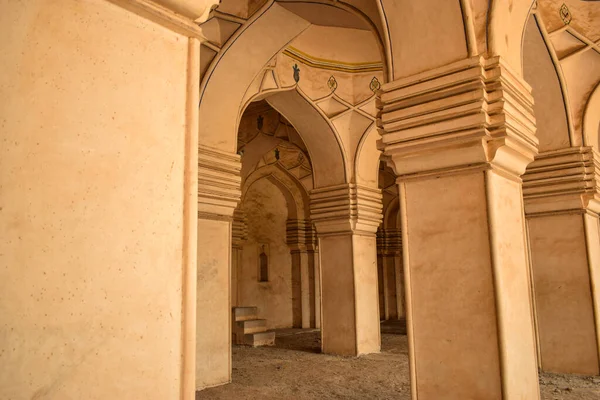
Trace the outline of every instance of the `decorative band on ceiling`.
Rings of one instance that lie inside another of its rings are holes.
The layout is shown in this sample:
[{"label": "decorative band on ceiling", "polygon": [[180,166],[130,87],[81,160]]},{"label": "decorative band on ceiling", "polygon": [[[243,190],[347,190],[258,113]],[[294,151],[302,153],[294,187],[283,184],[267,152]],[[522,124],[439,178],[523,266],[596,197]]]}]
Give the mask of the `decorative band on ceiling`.
[{"label": "decorative band on ceiling", "polygon": [[323,59],[311,56],[293,47],[290,46],[283,51],[283,54],[303,63],[311,67],[336,71],[352,73],[374,72],[383,70],[383,63],[379,61],[370,62],[352,63]]}]

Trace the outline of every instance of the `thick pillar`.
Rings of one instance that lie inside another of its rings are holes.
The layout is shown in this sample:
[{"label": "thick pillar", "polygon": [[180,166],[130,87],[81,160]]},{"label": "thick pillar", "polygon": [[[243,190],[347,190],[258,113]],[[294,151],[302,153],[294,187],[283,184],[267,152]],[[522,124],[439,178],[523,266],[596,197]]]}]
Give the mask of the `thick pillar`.
[{"label": "thick pillar", "polygon": [[314,227],[310,221],[294,219],[287,221],[287,236],[286,240],[291,252],[292,260],[292,298],[293,326],[297,328],[313,328],[316,326],[315,319],[315,281],[314,258],[315,245],[314,240]]},{"label": "thick pillar", "polygon": [[322,329],[322,349],[324,353],[343,355],[357,355],[380,351],[380,336],[378,303],[376,238],[375,233],[381,221],[381,191],[352,184],[311,190],[311,217],[315,224],[318,236],[321,274]]},{"label": "thick pillar", "polygon": [[572,148],[540,154],[528,168],[523,180],[525,209],[529,238],[536,311],[541,369],[551,372],[599,375],[600,331],[600,232],[599,227],[600,197],[599,190],[600,156],[590,147],[580,148]]},{"label": "thick pillar", "polygon": [[240,306],[244,305],[238,304],[239,294],[239,278],[241,275],[243,248],[243,243],[247,240],[248,234],[247,219],[246,221],[245,213],[242,209],[238,208],[234,210],[232,226],[232,254],[231,277],[231,283],[230,287],[231,293],[231,307]]},{"label": "thick pillar", "polygon": [[196,390],[231,382],[231,372],[230,281],[232,254],[232,223],[234,210],[238,203],[241,195],[240,187],[241,181],[240,175],[241,163],[238,155],[201,147],[199,151],[198,244],[197,295]]},{"label": "thick pillar", "polygon": [[539,395],[522,195],[521,176],[536,152],[535,123],[532,114],[532,100],[529,87],[498,58],[475,57],[384,85],[381,97],[384,152],[398,177],[401,210],[409,343],[413,399],[539,399]]},{"label": "thick pillar", "polygon": [[317,244],[316,233],[314,233],[315,243],[315,248],[312,253],[312,258],[311,265],[314,271],[314,292],[315,294],[314,299],[315,321],[315,328],[321,328],[321,324],[322,316],[321,309],[322,305],[321,300],[321,278],[320,261],[320,257]]},{"label": "thick pillar", "polygon": [[399,229],[380,229],[377,233],[377,246],[379,274],[380,313],[384,320],[397,319],[402,312],[402,307],[401,291],[401,276],[399,276],[398,263],[398,255],[401,246],[400,233]]},{"label": "thick pillar", "polygon": [[406,317],[405,304],[404,270],[402,260],[402,244],[401,239],[402,235],[400,229],[389,229],[387,235],[388,251],[392,256],[395,270],[396,284],[396,306],[398,319],[403,319]]}]

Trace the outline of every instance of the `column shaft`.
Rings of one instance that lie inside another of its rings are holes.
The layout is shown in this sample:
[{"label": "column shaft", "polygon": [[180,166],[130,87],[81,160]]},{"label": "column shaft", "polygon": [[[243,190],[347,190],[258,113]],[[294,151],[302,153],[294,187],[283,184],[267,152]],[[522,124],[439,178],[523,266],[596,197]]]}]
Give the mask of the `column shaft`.
[{"label": "column shaft", "polygon": [[385,311],[386,319],[397,319],[398,314],[397,309],[396,277],[396,273],[394,259],[393,255],[385,255],[384,258],[384,279],[386,287],[385,307]]},{"label": "column shaft", "polygon": [[378,306],[376,237],[375,232],[381,220],[381,194],[379,190],[362,187],[350,184],[326,188],[316,189],[311,192],[311,217],[315,223],[319,240],[321,277],[322,327],[322,340],[323,352],[342,355],[355,355],[378,352],[380,348],[380,336]]},{"label": "column shaft", "polygon": [[286,240],[291,249],[292,263],[292,300],[293,326],[297,328],[308,328],[315,327],[315,293],[314,248],[314,228],[311,221],[305,220],[295,220],[287,220]]},{"label": "column shaft", "polygon": [[312,252],[313,259],[312,264],[314,272],[314,328],[321,328],[322,315],[321,308],[321,279],[320,258],[320,254],[317,250]]},{"label": "column shaft", "polygon": [[541,369],[550,372],[598,375],[600,371],[600,347],[599,326],[600,294],[596,288],[600,279],[600,246],[598,214],[600,210],[600,197],[598,193],[599,155],[590,148],[570,148],[539,155],[529,167],[524,178],[525,207],[530,246],[537,319]]},{"label": "column shaft", "polygon": [[396,254],[394,257],[394,263],[396,274],[396,293],[397,307],[398,319],[406,318],[405,303],[405,299],[404,270],[402,264],[402,259],[401,255]]},{"label": "column shaft", "polygon": [[406,279],[406,298],[413,398],[420,399],[535,399],[539,398],[522,201],[521,175],[536,153],[535,122],[532,116],[532,101],[529,87],[513,74],[499,58],[476,57],[384,85],[382,99],[383,146],[398,177],[402,223],[403,256]]},{"label": "column shaft", "polygon": [[241,276],[243,249],[243,243],[247,240],[248,230],[247,223],[244,211],[239,208],[236,208],[233,215],[232,232],[232,248],[231,283],[230,287],[231,293],[231,307],[240,306],[239,302],[239,279]]},{"label": "column shaft", "polygon": [[232,254],[232,227],[233,213],[241,195],[240,188],[241,180],[239,175],[241,166],[239,156],[201,147],[199,152],[198,247],[197,296],[196,390],[231,382],[231,312],[230,285]]}]

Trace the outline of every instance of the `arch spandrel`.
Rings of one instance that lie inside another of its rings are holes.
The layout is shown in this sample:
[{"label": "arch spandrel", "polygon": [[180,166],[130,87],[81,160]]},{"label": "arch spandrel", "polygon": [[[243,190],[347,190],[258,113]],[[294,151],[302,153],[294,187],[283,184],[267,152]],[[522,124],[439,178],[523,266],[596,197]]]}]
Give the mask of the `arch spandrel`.
[{"label": "arch spandrel", "polygon": [[586,106],[583,118],[583,133],[586,146],[592,146],[596,151],[600,151],[600,84],[598,84],[593,92],[590,96]]},{"label": "arch spandrel", "polygon": [[328,122],[327,118],[323,115],[305,98],[296,90],[289,90],[276,93],[268,97],[266,101],[289,121],[299,133],[306,145],[312,162],[315,188],[324,187],[347,183],[348,171],[343,149],[335,131]]},{"label": "arch spandrel", "polygon": [[262,179],[267,179],[276,186],[277,186],[286,199],[288,207],[288,219],[308,219],[309,213],[309,198],[307,192],[299,181],[280,166],[276,164],[271,164],[259,168],[252,172],[243,183],[242,192],[242,203],[247,192],[254,183]]},{"label": "arch spandrel", "polygon": [[384,20],[386,24],[389,37],[393,69],[393,80],[409,76],[454,62],[468,57],[467,46],[460,0],[381,0],[381,7]]},{"label": "arch spandrel", "polygon": [[231,38],[227,48],[222,49],[223,53],[208,70],[203,79],[199,111],[199,134],[202,145],[227,151],[236,152],[236,143],[237,126],[241,113],[242,100],[248,88],[255,78],[263,69],[266,63],[278,53],[295,37],[311,25],[310,23],[273,2],[256,13],[243,31]]},{"label": "arch spandrel", "polygon": [[502,57],[512,68],[513,72],[519,75],[523,74],[522,49],[522,45],[527,21],[535,2],[534,0],[490,0],[488,12],[487,41],[487,48],[490,55],[496,55]]},{"label": "arch spandrel", "polygon": [[550,52],[552,43],[546,43],[539,26],[543,22],[533,13],[527,23],[523,44],[523,68],[525,80],[531,85],[534,98],[534,111],[536,119],[537,131],[536,135],[539,140],[539,151],[542,152],[561,149],[576,144],[571,142],[569,133],[571,129],[567,115],[567,108],[558,73],[561,65],[555,65]]},{"label": "arch spandrel", "polygon": [[377,187],[379,178],[379,168],[381,152],[379,150],[377,146],[377,141],[381,138],[375,124],[372,124],[370,128],[365,132],[357,149],[355,163],[355,179],[357,184],[372,187]]}]

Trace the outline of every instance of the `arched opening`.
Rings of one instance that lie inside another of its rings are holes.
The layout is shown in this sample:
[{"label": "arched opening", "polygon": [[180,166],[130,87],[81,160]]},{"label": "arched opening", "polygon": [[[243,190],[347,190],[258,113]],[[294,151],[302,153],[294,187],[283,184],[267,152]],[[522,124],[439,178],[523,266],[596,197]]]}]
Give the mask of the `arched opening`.
[{"label": "arched opening", "polygon": [[[207,135],[206,146],[223,148],[230,152],[237,151],[235,134],[243,123],[242,112],[256,100],[265,100],[295,127],[305,146],[313,168],[312,186],[310,190],[310,218],[314,220],[319,239],[321,282],[323,287],[322,312],[322,347],[337,341],[328,351],[355,355],[379,351],[381,339],[377,305],[377,248],[374,234],[382,219],[381,210],[382,195],[378,185],[379,151],[376,146],[377,93],[389,79],[400,79],[455,62],[482,62],[464,58],[484,53],[471,53],[473,43],[467,43],[460,2],[431,1],[415,3],[386,1],[362,7],[364,2],[336,2],[332,3],[287,1],[265,3],[219,50],[219,54],[207,69],[201,88],[200,119],[200,136]],[[428,360],[434,360],[448,346],[453,350],[445,353],[446,359],[464,349],[466,340],[462,338],[459,345],[429,343],[416,350]],[[434,297],[425,277],[420,283],[422,292],[427,292],[423,305]],[[386,23],[385,12],[398,18],[399,24],[381,29]],[[495,370],[491,368],[486,372],[495,389],[500,385]],[[449,315],[440,315],[445,327],[458,331]],[[470,353],[464,365],[477,363],[483,355]],[[361,59],[350,59],[348,49],[361,49]],[[438,369],[449,380],[453,373],[448,365]],[[419,304],[420,317],[425,320],[430,311]],[[393,51],[389,38],[394,37],[396,63],[389,56]],[[486,336],[484,349],[492,348],[492,341]],[[329,337],[324,333],[329,324],[335,327]],[[375,47],[379,56],[376,60],[369,57]],[[272,155],[277,159],[277,149],[271,148]],[[414,348],[410,359],[415,368]],[[421,335],[430,334],[421,325]],[[451,158],[463,157],[458,150]],[[434,198],[433,193],[425,192],[425,197]],[[410,41],[403,38],[403,33],[409,33]],[[486,389],[483,382],[475,391]],[[435,46],[425,46],[433,42],[441,42]],[[448,241],[453,238],[448,234],[443,240]],[[371,12],[376,8],[374,22]]]},{"label": "arched opening", "polygon": [[[597,375],[600,367],[600,359],[598,355],[597,322],[594,312],[594,294],[590,290],[590,271],[594,269],[595,256],[587,256],[598,243],[597,214],[594,210],[597,194],[587,183],[596,170],[598,142],[598,111],[600,104],[597,87],[600,77],[600,55],[586,36],[593,32],[586,24],[580,8],[591,7],[582,2],[578,5],[570,3],[560,6],[540,3],[528,20],[523,43],[523,58],[524,76],[532,88],[540,152],[523,177],[524,208],[526,219],[530,257],[530,268],[539,369],[544,373],[556,373]],[[570,26],[575,11],[580,20]],[[557,247],[570,248],[569,252],[556,252]]]},{"label": "arched opening", "polygon": [[[241,309],[258,305],[257,319],[267,319],[266,326],[277,330],[298,327],[310,328],[332,326],[347,326],[355,332],[329,328],[330,336],[317,333],[310,345],[302,348],[321,352],[321,341],[331,343],[342,338],[354,354],[360,354],[365,346],[380,351],[380,330],[377,305],[376,229],[381,221],[381,198],[378,173],[380,152],[375,144],[379,137],[375,123],[377,116],[376,93],[387,80],[387,66],[382,55],[385,48],[377,30],[362,12],[343,3],[318,4],[314,2],[276,2],[258,11],[240,36],[228,42],[219,57],[209,68],[203,83],[200,109],[202,133],[238,131],[236,147],[224,134],[214,135],[205,142],[206,146],[233,149],[241,156],[242,201],[234,223],[233,262],[239,264],[236,268],[236,301]],[[293,272],[284,278],[292,284],[286,293],[285,317],[277,316],[257,294],[263,288],[262,299],[276,299],[277,259],[287,264],[282,270]],[[311,221],[315,212],[326,227],[329,252],[323,262],[322,248],[316,249],[316,236]],[[291,153],[300,153],[310,162],[310,174],[292,165],[284,167]],[[269,282],[258,282],[263,246],[269,270]],[[287,206],[287,256],[283,256],[281,227],[284,218],[283,205]],[[319,280],[322,287],[328,287],[328,303],[319,310]],[[308,265],[308,285],[303,277],[303,268],[296,268],[296,263]],[[233,349],[233,364],[242,365],[237,357],[241,349]],[[303,238],[292,244],[291,229]],[[245,240],[240,241],[235,238],[236,233],[247,231]],[[408,373],[398,373],[397,379],[407,381]],[[252,271],[254,279],[248,279],[241,271]],[[286,174],[293,175],[292,184],[282,177]],[[269,218],[278,223],[278,228],[270,225]],[[293,190],[302,185],[305,194]],[[366,204],[355,211],[357,201]],[[255,234],[251,225],[261,227]],[[354,318],[362,318],[365,322],[354,322]],[[353,239],[353,231],[362,233]],[[253,286],[252,293],[243,288]],[[354,299],[354,290],[361,300]],[[262,58],[262,65],[254,61]]]},{"label": "arched opening", "polygon": [[[238,229],[234,230],[233,244],[234,262],[232,269],[232,305],[234,309],[234,342],[240,344],[254,344],[253,337],[236,337],[236,327],[252,323],[235,320],[236,307],[256,307],[256,318],[263,321],[265,329],[286,328],[314,328],[317,324],[315,308],[318,303],[314,298],[318,283],[315,279],[315,244],[312,224],[309,219],[307,190],[312,187],[313,174],[311,160],[306,151],[306,147],[297,132],[285,118],[262,100],[249,105],[241,120],[238,141],[238,152],[242,157],[242,200],[236,212]],[[248,334],[263,333],[256,331]]]}]

